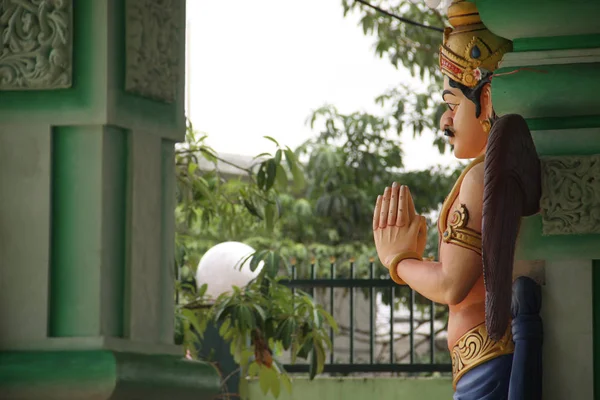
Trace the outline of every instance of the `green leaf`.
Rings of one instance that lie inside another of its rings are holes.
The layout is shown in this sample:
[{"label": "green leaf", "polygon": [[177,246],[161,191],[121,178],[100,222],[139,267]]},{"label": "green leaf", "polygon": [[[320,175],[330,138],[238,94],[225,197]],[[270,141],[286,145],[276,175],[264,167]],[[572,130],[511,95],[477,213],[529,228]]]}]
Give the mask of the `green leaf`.
[{"label": "green leaf", "polygon": [[274,185],[277,173],[277,165],[273,159],[271,159],[267,161],[267,174],[265,186],[265,191],[266,191],[270,190],[273,186]]},{"label": "green leaf", "polygon": [[317,351],[315,347],[314,346],[310,352],[309,359],[309,379],[312,380],[314,379],[318,372],[318,358]]},{"label": "green leaf", "polygon": [[317,374],[321,374],[323,373],[326,359],[326,354],[324,348],[319,344],[315,343],[315,348],[317,356]]},{"label": "green leaf", "polygon": [[255,361],[251,363],[250,364],[248,368],[248,375],[251,377],[256,377],[259,375],[260,371],[260,365],[256,362]]},{"label": "green leaf", "polygon": [[268,203],[265,207],[265,217],[267,232],[272,233],[274,229],[275,220],[277,211],[276,207],[274,203]]},{"label": "green leaf", "polygon": [[280,149],[279,148],[276,152],[274,159],[274,162],[279,166],[281,162],[282,158],[282,150]]},{"label": "green leaf", "polygon": [[231,320],[230,319],[226,319],[221,325],[219,329],[219,335],[223,337],[227,332],[230,328],[231,324]]},{"label": "green leaf", "polygon": [[276,188],[280,191],[282,192],[286,190],[288,186],[288,177],[286,172],[282,165],[277,165],[276,178]]},{"label": "green leaf", "polygon": [[278,398],[280,394],[281,390],[281,383],[278,375],[273,368],[269,368],[269,377],[271,385],[270,386],[271,391],[273,395],[273,397]]},{"label": "green leaf", "polygon": [[246,199],[243,199],[243,203],[247,210],[253,215],[259,218],[261,218],[261,217],[258,212],[256,207],[251,202]]},{"label": "green leaf", "polygon": [[262,153],[258,155],[253,158],[254,160],[265,157],[271,157],[271,154],[267,152],[263,152],[265,153]]},{"label": "green leaf", "polygon": [[269,373],[269,368],[265,367],[266,366],[261,366],[259,376],[259,384],[262,391],[265,396],[268,392],[271,385]]},{"label": "green leaf", "polygon": [[244,305],[240,305],[238,309],[238,313],[240,325],[244,329],[251,330],[256,327],[255,319],[253,315],[248,306]]},{"label": "green leaf", "polygon": [[225,300],[217,301],[217,303],[213,308],[214,317],[215,321],[220,322],[225,318],[227,317],[226,311],[231,303],[233,298],[229,297],[223,297],[224,299]]},{"label": "green leaf", "polygon": [[266,167],[265,163],[262,163],[257,174],[257,184],[260,189],[265,190],[266,178]]},{"label": "green leaf", "polygon": [[189,163],[188,168],[188,175],[193,175],[196,170],[197,170],[198,166],[196,163]]},{"label": "green leaf", "polygon": [[259,251],[254,253],[249,266],[251,271],[254,272],[258,267],[258,266],[262,260],[263,261],[268,252],[268,250],[261,250]]},{"label": "green leaf", "polygon": [[245,368],[248,366],[250,357],[254,355],[254,353],[253,351],[248,349],[244,349],[241,354],[240,365],[241,366],[244,368]]},{"label": "green leaf", "polygon": [[334,330],[334,333],[337,333],[339,330],[337,323],[333,317],[330,313],[324,310],[322,310],[321,315],[323,315],[324,316],[326,320],[328,325]]},{"label": "green leaf", "polygon": [[189,322],[192,326],[193,326],[197,333],[201,334],[204,332],[205,328],[200,323],[197,315],[195,311],[187,309],[182,309],[182,314]]},{"label": "green leaf", "polygon": [[259,305],[255,303],[255,304],[252,305],[253,307],[256,311],[258,315],[259,315],[262,322],[266,321],[267,317],[267,314],[265,310]]},{"label": "green leaf", "polygon": [[248,381],[245,377],[241,377],[239,381],[239,386],[238,388],[240,397],[242,400],[246,400],[249,399],[249,383]]},{"label": "green leaf", "polygon": [[270,251],[265,261],[266,275],[272,278],[276,277],[280,267],[281,259],[280,255],[276,252]]},{"label": "green leaf", "polygon": [[288,374],[284,373],[280,375],[282,384],[289,394],[293,393],[292,392],[292,383],[290,378]]},{"label": "green leaf", "polygon": [[270,140],[272,142],[278,147],[280,146],[278,142],[273,138],[269,136],[264,136],[264,138]]},{"label": "green leaf", "polygon": [[291,171],[293,164],[294,166],[297,162],[297,161],[296,157],[293,151],[288,147],[284,151],[286,159],[286,162],[288,166],[290,169]]},{"label": "green leaf", "polygon": [[208,284],[204,283],[204,285],[203,283],[199,289],[198,288],[197,295],[199,297],[203,297],[205,294],[207,290],[208,286]]},{"label": "green leaf", "polygon": [[304,176],[298,167],[297,164],[293,164],[291,168],[292,176],[293,176],[294,188],[297,190],[302,190],[305,186],[305,178]]}]

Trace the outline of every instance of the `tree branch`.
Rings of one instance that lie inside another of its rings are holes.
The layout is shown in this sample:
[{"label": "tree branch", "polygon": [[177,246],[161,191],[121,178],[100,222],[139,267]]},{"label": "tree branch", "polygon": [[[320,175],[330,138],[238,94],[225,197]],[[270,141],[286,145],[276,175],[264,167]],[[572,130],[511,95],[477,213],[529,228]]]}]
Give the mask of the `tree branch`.
[{"label": "tree branch", "polygon": [[444,29],[438,27],[427,25],[405,18],[380,8],[380,7],[373,5],[364,0],[354,0],[354,1],[364,5],[373,9],[385,15],[398,20],[404,23],[432,30],[443,33]]}]

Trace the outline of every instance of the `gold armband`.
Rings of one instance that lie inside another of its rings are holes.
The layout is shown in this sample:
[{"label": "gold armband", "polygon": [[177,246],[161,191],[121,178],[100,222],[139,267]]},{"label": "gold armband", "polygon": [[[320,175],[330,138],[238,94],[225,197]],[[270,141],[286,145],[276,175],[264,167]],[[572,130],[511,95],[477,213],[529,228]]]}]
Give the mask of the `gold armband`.
[{"label": "gold armband", "polygon": [[447,227],[443,234],[442,240],[446,243],[454,244],[467,249],[474,251],[480,255],[482,254],[482,244],[481,233],[466,227],[469,219],[469,214],[465,205],[461,204],[459,208],[454,211]]},{"label": "gold armband", "polygon": [[413,259],[417,260],[422,261],[422,258],[415,252],[406,252],[396,255],[388,267],[390,274],[391,279],[396,283],[400,285],[407,285],[399,276],[397,272],[397,267],[400,262],[406,259]]}]

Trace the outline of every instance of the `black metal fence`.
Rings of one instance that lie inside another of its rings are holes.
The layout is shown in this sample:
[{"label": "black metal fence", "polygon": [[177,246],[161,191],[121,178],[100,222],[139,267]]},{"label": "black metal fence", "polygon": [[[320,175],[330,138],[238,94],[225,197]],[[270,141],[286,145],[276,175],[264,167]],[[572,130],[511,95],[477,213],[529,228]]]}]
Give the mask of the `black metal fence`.
[{"label": "black metal fence", "polygon": [[[339,374],[362,373],[418,373],[451,372],[450,362],[436,363],[436,351],[448,352],[444,347],[436,349],[436,318],[440,321],[439,312],[436,316],[436,304],[423,298],[407,286],[399,286],[390,279],[375,276],[376,269],[373,261],[369,263],[368,277],[356,279],[356,267],[354,261],[350,261],[348,270],[340,278],[336,273],[336,265],[333,260],[329,266],[328,276],[323,277],[323,270],[319,270],[321,277],[317,278],[315,262],[309,266],[307,277],[298,279],[297,267],[293,264],[291,280],[282,282],[294,290],[299,288],[315,297],[315,292],[321,289],[320,303],[331,313],[338,323],[340,322],[335,314],[336,301],[334,292],[340,288],[348,291],[347,296],[349,315],[347,334],[348,338],[347,354],[343,357],[345,362],[336,362],[335,344],[341,333],[336,336],[332,329],[329,336],[333,345],[324,369],[325,373]],[[355,304],[358,292],[366,294],[363,301],[368,301],[369,315],[368,332],[361,332],[368,334],[368,356],[362,360],[357,360],[355,356],[356,316]],[[376,312],[377,298],[387,297],[389,301],[389,335],[386,340],[388,348],[387,360],[383,361],[381,355],[375,357],[376,341]],[[395,352],[395,344],[398,340],[394,331],[394,325],[397,320],[395,306],[400,297],[405,300],[405,307],[409,309],[407,321],[409,326],[407,335],[409,340],[408,361],[400,362]],[[421,354],[418,361],[415,350],[415,314],[416,296],[419,296],[420,309],[426,308],[429,312],[420,315],[419,326],[429,323],[428,349],[425,355]],[[289,364],[284,366],[288,372],[299,373],[308,372],[309,364]],[[421,317],[427,315],[427,322]]]}]

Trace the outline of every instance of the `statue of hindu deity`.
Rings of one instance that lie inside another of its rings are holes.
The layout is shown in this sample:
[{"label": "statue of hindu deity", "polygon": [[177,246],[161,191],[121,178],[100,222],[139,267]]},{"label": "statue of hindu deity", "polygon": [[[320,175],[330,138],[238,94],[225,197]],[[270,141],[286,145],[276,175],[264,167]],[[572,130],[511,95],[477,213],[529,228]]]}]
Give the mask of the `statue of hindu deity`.
[{"label": "statue of hindu deity", "polygon": [[439,65],[444,76],[443,99],[449,109],[441,116],[440,129],[447,137],[457,159],[473,159],[462,173],[443,204],[438,223],[439,241],[439,261],[426,261],[422,259],[426,241],[426,222],[424,217],[417,215],[409,188],[397,183],[387,187],[376,203],[373,225],[375,243],[380,260],[389,269],[392,280],[401,285],[407,285],[430,300],[449,306],[448,345],[451,354],[455,400],[541,399],[541,350],[540,287],[532,280],[523,276],[513,281],[513,266],[516,242],[521,218],[538,213],[541,191],[540,162],[525,120],[517,115],[497,116],[493,107],[491,87],[494,74],[504,54],[512,50],[511,42],[495,35],[484,26],[474,3],[463,0],[453,0],[447,12],[452,28],[446,28],[439,56]]}]

